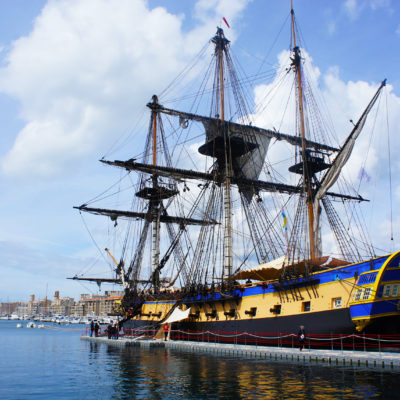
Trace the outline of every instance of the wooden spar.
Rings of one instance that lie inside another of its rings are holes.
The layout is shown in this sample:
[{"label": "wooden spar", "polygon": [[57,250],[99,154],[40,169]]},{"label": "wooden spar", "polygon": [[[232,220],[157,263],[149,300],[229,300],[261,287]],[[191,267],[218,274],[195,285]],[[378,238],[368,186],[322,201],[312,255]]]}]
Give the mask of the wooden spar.
[{"label": "wooden spar", "polygon": [[[275,130],[265,129],[250,125],[241,124],[230,121],[225,121],[225,126],[228,126],[228,130],[245,130],[249,132],[253,135],[265,135],[279,141],[283,140],[292,145],[301,147],[302,141],[299,137],[282,133]],[[220,117],[216,118],[194,114],[173,109],[166,108],[160,105],[157,108],[158,112],[174,116],[185,119],[188,119],[204,123],[213,123],[222,119]],[[316,150],[324,150],[330,152],[337,152],[341,149],[338,148],[306,139],[306,148],[313,148]],[[151,108],[151,104],[147,105]]]},{"label": "wooden spar", "polygon": [[220,75],[220,104],[221,114],[220,118],[223,122],[224,118],[224,83],[223,64],[223,51],[221,48],[219,54]]},{"label": "wooden spar", "polygon": [[[158,266],[159,262],[160,246],[160,211],[159,202],[157,202],[157,219],[152,222],[152,253],[153,251],[152,260],[152,271],[154,272]],[[157,161],[156,157],[157,145],[157,113],[154,109],[152,113],[153,121],[153,165],[155,166]],[[157,175],[153,174],[153,188],[157,188],[158,184]],[[157,98],[155,98],[153,102],[158,103]],[[154,206],[149,207],[155,207]],[[157,290],[157,288],[154,289]]]},{"label": "wooden spar", "polygon": [[157,133],[156,135],[157,129],[157,115],[156,111],[153,110],[152,114],[153,120],[153,165],[156,165],[156,160],[157,142]]},{"label": "wooden spar", "polygon": [[[308,218],[309,230],[310,258],[311,260],[315,259],[315,249],[314,226],[314,217],[312,193],[311,182],[308,169],[306,165],[307,162],[306,157],[306,140],[305,135],[304,112],[301,71],[300,66],[300,59],[298,65],[295,64],[299,97],[299,104],[300,122],[302,142],[303,173],[304,185],[305,183],[307,194],[307,200]],[[293,0],[291,0],[291,16],[294,51],[295,51],[295,63],[296,61],[296,57],[299,57],[299,49],[297,49],[296,40],[294,19]]]},{"label": "wooden spar", "polygon": [[105,250],[117,266],[119,265],[117,261],[115,259],[111,253],[108,248],[105,248]]}]

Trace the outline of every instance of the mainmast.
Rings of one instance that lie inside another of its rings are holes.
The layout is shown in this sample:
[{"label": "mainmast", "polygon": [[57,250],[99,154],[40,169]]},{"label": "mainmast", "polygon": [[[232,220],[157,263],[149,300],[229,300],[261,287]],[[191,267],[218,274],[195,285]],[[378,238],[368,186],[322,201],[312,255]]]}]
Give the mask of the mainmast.
[{"label": "mainmast", "polygon": [[232,170],[231,166],[232,162],[230,149],[229,136],[226,131],[224,121],[225,110],[224,109],[224,53],[230,41],[226,39],[224,35],[223,29],[218,27],[216,35],[213,37],[212,41],[215,45],[215,52],[217,63],[217,72],[219,75],[219,83],[218,87],[219,93],[219,101],[221,128],[224,140],[225,158],[225,167],[223,183],[224,189],[224,248],[223,255],[224,259],[223,270],[223,277],[229,281],[232,274],[232,234],[231,205],[231,182]]},{"label": "mainmast", "polygon": [[314,219],[313,204],[312,174],[308,165],[306,143],[305,127],[303,86],[301,68],[301,56],[300,49],[296,43],[295,21],[294,16],[293,3],[291,0],[291,20],[293,39],[293,53],[292,65],[294,68],[296,79],[296,84],[298,92],[298,107],[300,122],[300,128],[302,143],[301,147],[302,149],[302,167],[304,191],[307,197],[306,198],[308,217],[308,225],[310,258],[312,260],[316,258],[315,249]]},{"label": "mainmast", "polygon": [[[153,198],[150,202],[150,210],[152,214],[152,256],[152,273],[153,275],[159,265],[160,249],[160,203],[159,199]],[[154,95],[152,99],[153,101],[151,104],[151,115],[153,134],[152,136],[153,140],[153,166],[157,166],[157,121],[158,111],[157,113],[158,100],[157,96]],[[157,193],[158,191],[158,180],[157,175],[155,172],[152,176],[152,181],[154,192]],[[158,284],[158,282],[154,282],[156,287]]]}]

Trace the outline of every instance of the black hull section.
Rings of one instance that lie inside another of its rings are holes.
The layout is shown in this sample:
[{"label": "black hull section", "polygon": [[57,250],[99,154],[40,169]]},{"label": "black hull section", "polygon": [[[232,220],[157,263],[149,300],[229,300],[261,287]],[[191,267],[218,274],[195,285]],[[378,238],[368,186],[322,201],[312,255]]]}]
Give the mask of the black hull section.
[{"label": "black hull section", "polygon": [[268,334],[275,334],[279,333],[284,334],[297,333],[302,324],[305,328],[306,332],[309,334],[350,333],[354,332],[354,325],[350,318],[349,309],[341,309],[339,310],[333,310],[322,312],[288,316],[278,316],[273,318],[269,318],[242,320],[235,320],[200,322],[191,322],[187,321],[175,323],[173,329],[189,330],[194,331],[209,331],[213,332],[217,331],[230,332],[242,332]]},{"label": "black hull section", "polygon": [[394,334],[400,334],[400,314],[399,316],[395,316],[381,317],[374,320],[366,327],[365,332],[369,334],[385,334],[389,335]]},{"label": "black hull section", "polygon": [[[207,331],[215,333],[229,333],[233,334],[242,332],[264,334],[264,335],[279,334],[290,334],[297,333],[302,324],[305,328],[307,334],[342,334],[355,332],[355,328],[350,316],[349,309],[344,309],[332,310],[315,313],[287,316],[278,316],[271,318],[248,319],[244,320],[235,319],[221,320],[216,320],[204,322],[186,321],[176,322],[172,324],[172,330],[203,332]],[[153,329],[159,326],[159,323],[152,323],[148,321],[140,320],[129,320],[124,325],[124,329]]]}]

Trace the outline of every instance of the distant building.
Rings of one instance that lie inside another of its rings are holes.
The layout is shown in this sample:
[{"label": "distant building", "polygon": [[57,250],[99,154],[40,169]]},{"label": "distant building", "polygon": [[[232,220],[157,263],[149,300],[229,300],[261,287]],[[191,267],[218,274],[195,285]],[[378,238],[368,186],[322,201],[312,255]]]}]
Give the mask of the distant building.
[{"label": "distant building", "polygon": [[35,295],[31,293],[29,302],[0,303],[0,314],[4,315],[16,313],[20,316],[29,315],[45,315],[49,316],[62,315],[73,315],[77,317],[81,317],[89,315],[103,316],[112,315],[117,315],[119,306],[123,296],[123,291],[105,291],[103,295],[81,294],[77,303],[73,298],[69,297],[61,298],[59,291],[55,291],[53,300],[45,298],[36,300]]},{"label": "distant building", "polygon": [[123,291],[105,291],[105,295],[93,295],[81,294],[79,302],[82,305],[83,315],[93,315],[102,316],[113,315],[117,315],[120,302],[123,296]]}]

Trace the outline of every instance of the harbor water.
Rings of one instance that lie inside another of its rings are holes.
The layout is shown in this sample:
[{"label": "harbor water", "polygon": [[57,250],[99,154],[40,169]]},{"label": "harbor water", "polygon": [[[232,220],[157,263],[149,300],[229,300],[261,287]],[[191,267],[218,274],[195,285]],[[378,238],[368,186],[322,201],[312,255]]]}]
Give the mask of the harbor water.
[{"label": "harbor water", "polygon": [[[80,340],[80,335],[84,332],[85,326],[74,324],[63,326],[47,323],[45,329],[26,328],[27,321],[0,321],[1,350],[0,365],[0,399],[8,399],[166,399],[375,399],[400,399],[400,384],[398,378],[398,371],[380,370],[346,366],[328,366],[244,358],[236,356],[222,357],[210,354],[196,354],[163,348],[143,349],[136,347],[120,347]],[[15,328],[20,322],[25,328]]]}]

